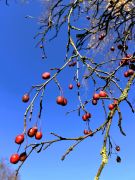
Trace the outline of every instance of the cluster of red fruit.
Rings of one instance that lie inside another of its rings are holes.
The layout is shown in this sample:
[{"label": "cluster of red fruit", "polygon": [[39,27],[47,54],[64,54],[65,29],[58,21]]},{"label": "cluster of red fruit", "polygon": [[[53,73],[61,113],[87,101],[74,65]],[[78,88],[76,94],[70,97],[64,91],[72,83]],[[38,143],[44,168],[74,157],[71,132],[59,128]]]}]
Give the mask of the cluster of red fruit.
[{"label": "cluster of red fruit", "polygon": [[100,98],[104,98],[107,97],[107,93],[104,91],[100,91],[98,95],[98,93],[96,93],[93,95],[92,104],[95,105],[96,105],[98,101]]},{"label": "cluster of red fruit", "polygon": [[37,126],[33,126],[35,127],[30,128],[27,133],[28,136],[30,137],[34,137],[34,135],[36,140],[40,140],[42,137],[42,132],[40,130],[39,132]]},{"label": "cluster of red fruit", "polygon": [[57,104],[64,106],[67,105],[67,99],[66,98],[62,96],[58,96],[56,100]]},{"label": "cluster of red fruit", "polygon": [[[100,94],[96,93],[93,95],[92,104],[94,105],[98,104],[97,103],[100,98],[104,98],[108,96],[106,92],[105,91],[101,91],[98,93]],[[109,107],[108,105],[109,110],[112,110],[117,106],[118,102],[117,100],[113,100],[115,101],[111,104],[109,104]]]},{"label": "cluster of red fruit", "polygon": [[135,63],[135,58],[133,58],[133,56],[129,54],[128,54],[123,58],[122,59],[119,64],[119,65],[124,66],[129,65],[131,63]]},{"label": "cluster of red fruit", "polygon": [[[73,89],[73,85],[71,84],[69,84],[68,88],[71,89]],[[81,85],[78,81],[76,85],[79,89]]]},{"label": "cluster of red fruit", "polygon": [[[27,157],[27,156],[26,152],[21,153],[20,155],[16,153],[12,155],[11,155],[10,159],[10,163],[15,164],[19,162],[17,161],[24,161]],[[20,145],[24,142],[24,134],[21,134],[17,136],[16,135],[15,142],[16,143]]]},{"label": "cluster of red fruit", "polygon": [[[14,164],[18,163],[18,161],[24,161],[27,157],[27,153],[25,152],[21,153],[20,155],[16,153],[12,155],[11,154],[10,161],[13,165]],[[42,137],[42,132],[38,131],[38,129],[35,125],[34,127],[29,129],[27,133],[27,135],[30,137],[34,137],[35,135],[35,139],[40,140]],[[19,145],[21,145],[24,141],[24,134],[19,134],[21,135],[17,135],[15,139],[15,143]]]}]

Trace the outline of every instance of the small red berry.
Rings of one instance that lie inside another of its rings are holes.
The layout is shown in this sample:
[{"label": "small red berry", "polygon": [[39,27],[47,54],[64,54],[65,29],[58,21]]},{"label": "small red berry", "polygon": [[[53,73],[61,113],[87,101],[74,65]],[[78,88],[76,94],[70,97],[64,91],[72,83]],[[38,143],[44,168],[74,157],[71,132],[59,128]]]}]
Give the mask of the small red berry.
[{"label": "small red berry", "polygon": [[22,101],[26,103],[27,102],[29,101],[29,93],[28,95],[27,93],[23,95],[22,100]]},{"label": "small red berry", "polygon": [[103,40],[105,36],[106,35],[102,34],[99,36],[99,40]]},{"label": "small red berry", "polygon": [[32,137],[36,134],[37,130],[35,127],[34,128],[30,128],[27,133],[29,137]]},{"label": "small red berry", "polygon": [[130,69],[129,68],[128,73],[129,75],[133,75],[134,74],[134,70]]},{"label": "small red berry", "polygon": [[120,151],[120,147],[118,146],[115,147],[116,151]]},{"label": "small red berry", "polygon": [[42,132],[38,132],[35,134],[35,138],[38,140],[40,140],[42,137]]},{"label": "small red berry", "polygon": [[113,110],[114,108],[114,104],[111,104],[108,106],[109,110]]},{"label": "small red berry", "polygon": [[91,118],[91,114],[90,113],[86,113],[86,116],[88,119]]},{"label": "small red berry", "polygon": [[107,95],[108,94],[104,91],[100,91],[99,94],[100,97],[106,97]]},{"label": "small red berry", "polygon": [[62,96],[58,96],[56,100],[57,104],[62,105],[64,101],[64,97]]},{"label": "small red berry", "polygon": [[24,134],[19,134],[21,135],[16,136],[15,141],[15,143],[19,144],[23,143],[24,139]]},{"label": "small red berry", "polygon": [[79,88],[81,86],[79,82],[78,81],[77,86]]},{"label": "small red berry", "polygon": [[42,74],[42,78],[45,79],[49,79],[50,77],[50,73],[49,72],[45,72]]},{"label": "small red berry", "polygon": [[10,163],[14,164],[18,163],[19,159],[19,155],[18,154],[14,154],[12,155],[11,155],[10,159]]},{"label": "small red berry", "polygon": [[115,99],[113,103],[115,107],[116,106],[118,105],[118,100]]},{"label": "small red berry", "polygon": [[40,45],[41,50],[43,47],[43,45]]},{"label": "small red berry", "polygon": [[113,46],[109,49],[112,51],[116,50],[115,49]]},{"label": "small red berry", "polygon": [[89,134],[89,131],[85,129],[84,132],[85,135]]},{"label": "small red berry", "polygon": [[129,77],[129,75],[128,71],[124,73],[125,78],[126,77]]},{"label": "small red berry", "polygon": [[93,99],[92,102],[93,105],[97,105],[97,100]]},{"label": "small red berry", "polygon": [[88,118],[86,114],[85,113],[82,117],[83,120],[86,121],[87,121]]},{"label": "small red berry", "polygon": [[69,89],[73,89],[73,85],[71,84],[69,84]]},{"label": "small red berry", "polygon": [[93,95],[93,99],[96,100],[98,100],[100,97],[100,95],[96,93]]},{"label": "small red berry", "polygon": [[67,100],[68,99],[64,98],[62,105],[63,106],[67,105]]}]

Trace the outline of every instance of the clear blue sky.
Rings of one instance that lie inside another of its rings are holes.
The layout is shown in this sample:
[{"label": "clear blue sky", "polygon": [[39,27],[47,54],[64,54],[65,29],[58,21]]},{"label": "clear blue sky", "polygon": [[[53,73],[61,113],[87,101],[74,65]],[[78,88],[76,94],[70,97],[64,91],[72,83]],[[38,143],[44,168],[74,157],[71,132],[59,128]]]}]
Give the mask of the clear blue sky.
[{"label": "clear blue sky", "polygon": [[[36,40],[32,40],[39,26],[35,20],[28,20],[24,18],[28,14],[37,17],[40,15],[42,7],[35,1],[25,5],[12,3],[9,7],[6,6],[2,3],[0,3],[0,60],[1,64],[0,69],[0,116],[1,120],[0,131],[0,158],[6,158],[9,164],[9,156],[17,150],[17,146],[14,142],[14,137],[22,132],[23,126],[23,115],[27,106],[21,102],[22,95],[30,89],[31,85],[38,84],[42,82],[41,76],[42,72],[47,71],[52,67],[61,66],[64,59],[65,50],[64,46],[66,42],[65,36],[65,32],[61,30],[61,36],[59,36],[58,40],[48,44],[47,51],[48,59],[45,61],[41,59],[41,52],[39,48],[35,48]],[[20,172],[21,178],[23,180],[51,180],[55,179],[62,180],[93,180],[101,159],[99,154],[102,144],[102,137],[100,132],[95,137],[88,139],[82,143],[62,162],[60,159],[71,143],[67,142],[61,142],[54,145],[47,150],[39,154],[33,153],[23,166]],[[61,107],[56,104],[55,100],[59,92],[54,82],[47,86],[46,93],[44,100],[44,108],[42,116],[42,121],[43,139],[47,140],[52,138],[49,132],[54,132],[63,136],[71,137],[81,135],[85,126],[80,117],[75,113],[65,116],[65,112],[74,108],[78,102],[76,94],[76,89],[69,91],[68,86],[72,79],[72,70],[66,69],[59,77],[60,82],[64,90],[66,96],[69,100],[68,106],[64,107]],[[117,127],[117,118],[114,119],[113,126],[111,130],[111,134],[116,143],[120,145],[121,149],[120,155],[122,159],[122,163],[118,165],[115,161],[116,156],[112,156],[108,164],[105,168],[101,177],[101,180],[134,180],[135,176],[134,172],[135,166],[135,159],[134,154],[135,150],[134,135],[134,115],[132,115],[130,109],[123,104],[121,107],[123,110],[123,126],[126,131],[127,136],[126,138],[121,135]],[[89,111],[93,114],[92,123],[93,129],[98,124],[104,120],[104,116],[98,112],[100,107],[96,108],[89,105]],[[36,119],[36,112],[33,119],[29,127],[33,125]],[[16,169],[17,165],[9,165],[11,168]],[[35,113],[38,107],[38,100],[35,107]]]}]

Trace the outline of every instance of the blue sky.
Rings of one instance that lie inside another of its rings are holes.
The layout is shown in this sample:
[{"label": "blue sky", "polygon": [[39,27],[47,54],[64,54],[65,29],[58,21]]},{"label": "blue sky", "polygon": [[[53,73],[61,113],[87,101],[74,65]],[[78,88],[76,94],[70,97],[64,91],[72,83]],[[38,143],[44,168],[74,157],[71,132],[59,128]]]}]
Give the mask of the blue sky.
[{"label": "blue sky", "polygon": [[[1,3],[0,4],[0,59],[1,63],[0,74],[0,115],[1,119],[0,138],[1,136],[0,145],[1,158],[6,158],[8,164],[10,155],[17,151],[17,146],[14,142],[14,137],[22,132],[23,126],[23,115],[27,106],[21,102],[22,95],[30,89],[31,85],[38,84],[43,82],[41,75],[44,71],[49,71],[50,68],[55,67],[60,67],[63,63],[65,51],[65,46],[66,42],[65,31],[61,31],[61,35],[47,46],[47,50],[48,60],[41,60],[41,52],[40,48],[35,48],[36,40],[32,39],[36,33],[39,26],[34,19],[28,20],[24,18],[27,14],[37,17],[41,14],[42,8],[37,1],[35,1],[25,5],[13,3],[8,7]],[[33,153],[21,169],[20,174],[22,180],[50,180],[54,179],[65,180],[84,180],[93,180],[101,159],[99,154],[102,144],[102,139],[104,139],[99,132],[96,136],[83,142],[62,162],[60,159],[69,146],[73,142],[62,142],[55,144],[47,150],[39,154]],[[75,108],[78,103],[76,93],[77,91],[75,87],[72,91],[68,90],[68,84],[72,82],[72,75],[73,69],[65,69],[59,76],[59,80],[64,90],[65,95],[69,102],[67,107],[61,107],[56,105],[55,98],[59,95],[59,91],[53,82],[48,85],[46,90],[43,104],[44,108],[42,116],[42,121],[43,141],[52,138],[49,132],[54,132],[64,136],[70,137],[82,135],[83,130],[85,126],[80,117],[78,117],[76,112],[65,117],[65,113],[69,110]],[[134,136],[134,116],[126,105],[124,104],[120,106],[123,111],[123,126],[126,131],[127,136],[126,138],[121,135],[117,126],[117,118],[115,118],[111,129],[111,133],[116,143],[120,145],[121,149],[120,155],[122,159],[122,163],[118,165],[115,161],[116,156],[114,154],[103,172],[100,180],[112,180],[116,179],[123,180],[134,180],[135,178],[134,172],[135,166],[134,161],[135,163],[134,153],[135,149]],[[93,129],[98,124],[104,120],[103,113],[99,113],[100,106],[97,107],[89,106],[90,111],[93,115],[92,122]],[[37,99],[35,107],[35,112],[33,117],[33,121],[29,124],[29,127],[33,126],[36,119],[36,113],[39,106]],[[16,169],[17,165],[9,165],[11,168]]]}]

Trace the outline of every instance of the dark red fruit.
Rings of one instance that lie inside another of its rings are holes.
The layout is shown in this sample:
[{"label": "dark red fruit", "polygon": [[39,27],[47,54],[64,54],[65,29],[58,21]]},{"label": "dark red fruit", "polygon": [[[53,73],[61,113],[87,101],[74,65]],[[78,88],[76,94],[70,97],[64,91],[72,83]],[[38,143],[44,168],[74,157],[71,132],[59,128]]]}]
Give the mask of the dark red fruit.
[{"label": "dark red fruit", "polygon": [[71,84],[69,84],[69,89],[73,89],[73,85]]},{"label": "dark red fruit", "polygon": [[129,75],[133,75],[134,74],[134,70],[130,69],[129,68],[128,73]]},{"label": "dark red fruit", "polygon": [[129,77],[129,75],[128,71],[124,73],[125,78],[126,77]]},{"label": "dark red fruit", "polygon": [[93,136],[92,132],[93,134],[92,130],[86,130],[85,128],[84,133],[86,135],[90,134],[88,135]]},{"label": "dark red fruit", "polygon": [[42,137],[42,132],[39,132],[39,131],[35,134],[35,138],[38,140],[40,140]]},{"label": "dark red fruit", "polygon": [[133,56],[131,54],[127,54],[126,57],[127,58],[131,58]]},{"label": "dark red fruit", "polygon": [[104,91],[100,91],[99,94],[100,97],[106,97],[107,95],[108,94]]},{"label": "dark red fruit", "polygon": [[121,158],[118,156],[117,156],[116,160],[119,164],[121,162]]},{"label": "dark red fruit", "polygon": [[120,151],[120,147],[118,146],[115,147],[116,151]]},{"label": "dark red fruit", "polygon": [[19,159],[21,161],[26,161],[24,160],[28,157],[27,156],[26,152],[24,152],[20,154]]},{"label": "dark red fruit", "polygon": [[91,118],[91,114],[90,113],[86,113],[86,116],[88,119]]},{"label": "dark red fruit", "polygon": [[102,34],[99,36],[99,40],[103,40],[105,36],[106,35]]},{"label": "dark red fruit", "polygon": [[115,49],[113,46],[109,49],[112,51],[116,50]]},{"label": "dark red fruit", "polygon": [[69,67],[74,66],[76,65],[76,61],[69,63]]},{"label": "dark red fruit", "polygon": [[93,99],[92,102],[93,105],[97,105],[97,100]]},{"label": "dark red fruit", "polygon": [[24,134],[19,134],[21,135],[16,136],[15,141],[15,143],[19,144],[23,143],[24,139]]},{"label": "dark red fruit", "polygon": [[93,136],[93,131],[91,130],[89,130],[89,135],[92,136]]},{"label": "dark red fruit", "polygon": [[37,128],[35,127],[31,128],[30,128],[27,133],[29,137],[31,137],[35,136],[36,132],[37,132]]},{"label": "dark red fruit", "polygon": [[128,59],[126,58],[127,59],[123,58],[120,62],[119,65],[123,67],[124,66],[129,65]]},{"label": "dark red fruit", "polygon": [[62,105],[63,106],[67,105],[67,100],[68,99],[64,98]]},{"label": "dark red fruit", "polygon": [[14,154],[12,155],[11,155],[10,159],[10,163],[14,164],[18,163],[19,159],[19,155],[18,154]]},{"label": "dark red fruit", "polygon": [[122,48],[123,50],[123,45],[120,44],[116,47],[121,50]]},{"label": "dark red fruit", "polygon": [[111,104],[108,106],[109,110],[113,110],[114,108],[114,104]]},{"label": "dark red fruit", "polygon": [[98,100],[100,98],[99,94],[95,93],[93,96],[94,101],[95,100]]},{"label": "dark red fruit", "polygon": [[22,101],[26,103],[27,102],[29,101],[29,93],[28,95],[27,93],[23,95],[22,100]]},{"label": "dark red fruit", "polygon": [[50,73],[49,72],[45,72],[42,74],[42,78],[45,79],[49,79],[50,77]]},{"label": "dark red fruit", "polygon": [[77,85],[78,89],[80,87],[80,83],[78,81]]}]

